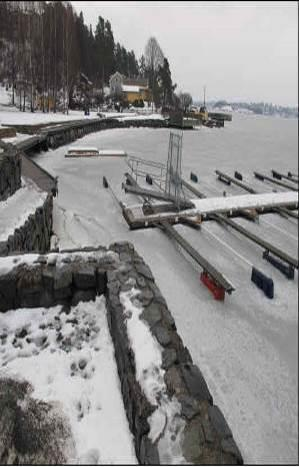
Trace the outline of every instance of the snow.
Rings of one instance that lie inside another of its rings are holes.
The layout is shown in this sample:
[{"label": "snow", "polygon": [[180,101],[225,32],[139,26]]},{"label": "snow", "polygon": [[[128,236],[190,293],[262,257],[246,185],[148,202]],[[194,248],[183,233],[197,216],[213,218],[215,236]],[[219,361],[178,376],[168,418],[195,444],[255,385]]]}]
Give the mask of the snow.
[{"label": "snow", "polygon": [[85,147],[74,146],[70,146],[68,150],[71,151],[97,151],[99,150],[95,147],[89,147],[87,146],[88,147],[83,146]]},{"label": "snow", "polygon": [[148,119],[157,120],[164,120],[163,116],[160,114],[156,113],[152,113],[152,114],[141,115],[137,114],[131,114],[130,116],[126,116],[120,117],[117,119],[121,121],[134,120],[150,120]]},{"label": "snow", "polygon": [[[282,274],[262,258],[262,249],[236,232],[211,221],[205,223],[203,230],[195,231],[185,226],[175,227],[192,245],[235,284],[236,290],[221,303],[215,301],[199,279],[200,270],[158,229],[130,231],[110,190],[103,187],[102,177],[106,176],[109,184],[119,199],[128,205],[140,202],[136,196],[125,194],[121,188],[124,172],[129,171],[124,158],[64,159],[67,146],[38,155],[36,159],[43,167],[59,177],[59,195],[54,201],[54,228],[61,249],[103,245],[122,240],[131,241],[148,264],[176,322],[178,332],[204,375],[215,403],[220,407],[226,418],[247,464],[297,464],[298,454],[298,275],[296,270],[294,281],[287,280]],[[281,172],[298,172],[298,142],[297,121],[236,114],[233,121],[220,129],[202,128],[198,131],[184,131],[182,162],[184,179],[188,180],[191,171],[198,175],[199,183],[194,186],[209,196],[220,197],[225,188],[227,196],[245,194],[240,187],[223,185],[215,176],[214,170],[218,169],[231,174],[236,170],[240,171],[248,183],[259,192],[272,192],[273,187],[256,179],[252,172],[257,170],[269,173],[272,168]],[[166,163],[170,131],[166,129],[124,128],[103,131],[83,137],[79,144],[109,148],[121,147],[131,156]],[[246,227],[293,256],[298,256],[298,220],[283,218],[277,214],[260,215],[259,224],[239,219]],[[230,247],[273,279],[275,287],[274,300],[269,300],[250,282],[251,266],[216,241],[208,232],[214,234]]]},{"label": "snow", "polygon": [[[34,387],[33,397],[49,403],[58,403],[69,421],[75,444],[75,450],[67,462],[71,464],[137,464],[133,442],[123,405],[112,343],[107,323],[105,301],[104,297],[97,297],[96,302],[80,303],[67,314],[63,312],[60,306],[48,309],[21,309],[0,315],[0,326],[2,333],[7,334],[7,339],[3,339],[0,348],[0,361],[2,377],[12,377],[29,381]],[[26,338],[14,338],[17,332],[26,328]]]},{"label": "snow", "polygon": [[[215,197],[203,199],[191,199],[196,208],[195,212],[201,214],[214,212],[224,210],[246,209],[271,206],[283,205],[290,203],[298,203],[298,193],[294,191],[289,192],[275,193],[253,194],[219,197]],[[189,210],[184,212],[189,212]]]},{"label": "snow", "polygon": [[[93,251],[89,251],[62,252],[58,254],[56,253],[49,253],[45,255],[47,264],[50,265],[50,264],[54,265],[58,268],[62,267],[65,263],[65,260],[75,261],[74,260],[86,261],[86,262],[93,258],[96,261],[103,257],[103,256],[111,258],[111,261],[115,261],[116,263],[120,260],[118,254],[113,251],[99,250],[95,250]],[[20,255],[1,257],[0,264],[0,274],[6,274],[16,267],[22,265],[20,264],[33,265],[37,261],[40,255],[38,254],[24,254]]]},{"label": "snow", "polygon": [[102,156],[116,156],[125,157],[127,155],[125,151],[117,149],[102,149],[104,150],[99,150],[99,155]]},{"label": "snow", "polygon": [[131,85],[122,85],[122,91],[127,92],[134,92],[139,93],[140,88],[139,86]]},{"label": "snow", "polygon": [[184,420],[180,416],[182,407],[175,396],[169,399],[164,378],[165,371],[161,368],[162,364],[162,348],[152,334],[147,323],[140,318],[143,308],[138,301],[139,290],[134,288],[129,291],[120,293],[120,300],[123,306],[126,319],[126,326],[132,350],[133,348],[136,370],[136,377],[147,399],[153,406],[157,407],[148,419],[150,427],[149,437],[153,443],[158,442],[159,459],[162,464],[179,464],[186,463],[181,450],[181,436],[185,426]]},{"label": "snow", "polygon": [[0,241],[6,241],[11,234],[13,234],[15,229],[22,226],[28,218],[30,214],[34,214],[35,210],[43,205],[47,196],[47,193],[40,191],[34,183],[28,180],[24,186],[19,189],[11,196],[6,200],[0,203]]},{"label": "snow", "polygon": [[90,115],[86,116],[83,111],[74,111],[70,110],[68,115],[59,112],[55,113],[45,113],[38,111],[32,113],[28,111],[24,113],[20,111],[15,107],[9,107],[11,108],[0,109],[0,125],[33,125],[71,121],[78,120],[91,119],[98,118],[97,112],[90,112]]},{"label": "snow", "polygon": [[6,87],[0,85],[0,106],[8,106],[11,102],[11,90],[6,91]]},{"label": "snow", "polygon": [[5,144],[6,143],[16,144],[31,138],[36,135],[23,134],[21,133],[16,133],[16,136],[14,137],[2,138],[2,140]]}]

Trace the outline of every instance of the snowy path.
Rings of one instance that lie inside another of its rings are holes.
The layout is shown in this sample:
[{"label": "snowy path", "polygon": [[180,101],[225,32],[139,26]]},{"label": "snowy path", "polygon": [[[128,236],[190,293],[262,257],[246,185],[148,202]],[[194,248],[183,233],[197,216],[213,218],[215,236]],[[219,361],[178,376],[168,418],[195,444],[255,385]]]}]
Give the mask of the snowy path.
[{"label": "snowy path", "polygon": [[[87,245],[108,244],[115,240],[130,240],[149,265],[176,321],[178,331],[207,380],[215,403],[221,407],[231,427],[246,463],[296,463],[298,458],[298,313],[298,275],[296,271],[295,281],[290,281],[263,259],[261,248],[238,234],[210,221],[200,233],[182,226],[176,228],[236,285],[237,290],[222,303],[216,302],[199,280],[199,274],[190,260],[184,257],[162,232],[152,229],[130,232],[119,208],[109,191],[102,187],[102,176],[106,176],[119,198],[128,205],[137,203],[137,198],[122,192],[123,173],[128,170],[124,160],[109,158],[93,160],[68,160],[64,158],[66,147],[39,155],[38,161],[54,175],[59,175],[59,195],[55,201],[54,226],[62,248]],[[276,141],[282,137],[282,132],[275,132],[272,138],[266,137],[270,130],[267,125],[265,142],[255,119],[238,120],[223,130],[207,130],[184,133],[183,161],[184,171],[189,177],[191,169],[210,185],[210,194],[216,196],[224,189],[231,189],[234,194],[245,194],[241,189],[224,186],[215,179],[214,168],[227,171],[242,170],[252,185],[254,181],[252,173],[254,169],[282,168],[280,153],[290,154],[284,162],[286,170],[295,170],[297,162],[297,147],[288,148],[291,130],[285,129],[284,141]],[[118,129],[100,132],[83,138],[79,144],[110,149],[117,146],[131,155],[166,163],[169,131],[144,129]],[[246,221],[246,226],[296,256],[297,246],[295,240],[265,224],[264,218],[295,237],[298,231],[298,222],[269,213],[255,225]],[[275,285],[275,298],[269,301],[250,281],[250,266],[207,233],[212,233],[273,278]],[[249,132],[249,124],[252,132],[257,131],[257,146],[253,145],[254,134]],[[268,160],[260,156],[266,152]]]}]

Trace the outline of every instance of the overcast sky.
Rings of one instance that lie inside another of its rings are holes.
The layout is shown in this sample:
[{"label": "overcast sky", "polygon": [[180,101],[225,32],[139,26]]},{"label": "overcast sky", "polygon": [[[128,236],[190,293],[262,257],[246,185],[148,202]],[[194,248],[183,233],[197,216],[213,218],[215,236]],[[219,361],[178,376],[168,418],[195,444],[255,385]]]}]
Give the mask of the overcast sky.
[{"label": "overcast sky", "polygon": [[111,22],[115,40],[119,42],[129,50],[133,49],[138,59],[143,52],[149,36],[155,36],[170,64],[173,80],[178,85],[178,89],[190,92],[195,100],[203,96],[203,86],[206,85],[208,99],[242,100],[251,101],[265,101],[283,105],[298,105],[298,9],[297,2],[171,2],[95,1],[72,1],[77,12],[83,11],[85,22],[95,27],[99,15]]}]

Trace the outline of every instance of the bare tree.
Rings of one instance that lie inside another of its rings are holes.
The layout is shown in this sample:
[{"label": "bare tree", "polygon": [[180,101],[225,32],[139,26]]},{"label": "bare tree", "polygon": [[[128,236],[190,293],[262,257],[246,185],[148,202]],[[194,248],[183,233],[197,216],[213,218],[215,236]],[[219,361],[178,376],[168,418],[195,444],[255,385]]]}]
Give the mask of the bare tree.
[{"label": "bare tree", "polygon": [[159,68],[163,64],[163,60],[164,56],[161,48],[157,41],[153,36],[148,41],[145,48],[145,63],[147,70],[149,79],[149,83],[152,95],[152,102],[156,100],[157,80],[157,76]]},{"label": "bare tree", "polygon": [[182,110],[185,112],[187,111],[187,110],[191,105],[193,101],[192,102],[192,97],[189,93],[185,92],[181,92],[179,95],[179,98]]}]

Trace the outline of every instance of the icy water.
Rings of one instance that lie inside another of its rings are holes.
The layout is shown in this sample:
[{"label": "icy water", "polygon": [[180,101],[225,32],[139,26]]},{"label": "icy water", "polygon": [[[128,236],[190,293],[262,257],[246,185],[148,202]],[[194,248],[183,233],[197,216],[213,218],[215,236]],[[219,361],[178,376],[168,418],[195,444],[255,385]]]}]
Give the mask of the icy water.
[{"label": "icy water", "polygon": [[[149,265],[176,321],[178,331],[204,375],[214,399],[224,413],[246,462],[258,464],[281,464],[298,463],[298,273],[291,282],[262,258],[262,249],[237,233],[212,222],[206,223],[200,233],[182,225],[176,227],[202,255],[206,256],[234,285],[236,289],[231,296],[227,296],[224,303],[216,302],[199,280],[199,271],[162,232],[153,229],[130,232],[117,203],[109,191],[103,188],[102,177],[106,176],[118,198],[130,206],[141,201],[132,195],[125,195],[121,188],[127,166],[124,159],[113,158],[93,159],[65,159],[67,146],[39,155],[36,160],[59,177],[59,194],[54,206],[54,228],[61,248],[73,248],[88,245],[108,245],[115,240],[127,240],[133,242],[137,250]],[[233,121],[221,129],[202,128],[196,131],[185,131],[183,137],[183,173],[188,180],[192,169],[199,177],[198,189],[210,196],[222,196],[224,189],[228,194],[243,194],[242,188],[225,186],[216,179],[215,168],[232,174],[236,170],[242,172],[245,179],[259,192],[284,191],[283,188],[259,181],[252,176],[254,170],[270,174],[270,170],[298,172],[298,121],[263,117],[233,115]],[[124,149],[130,155],[166,163],[168,147],[169,129],[109,129],[87,136],[73,145],[95,146],[101,149]],[[298,221],[270,214],[260,217],[259,223],[238,220],[241,224],[294,256],[298,258]],[[252,263],[273,279],[275,286],[274,300],[269,300],[250,281]]]}]

